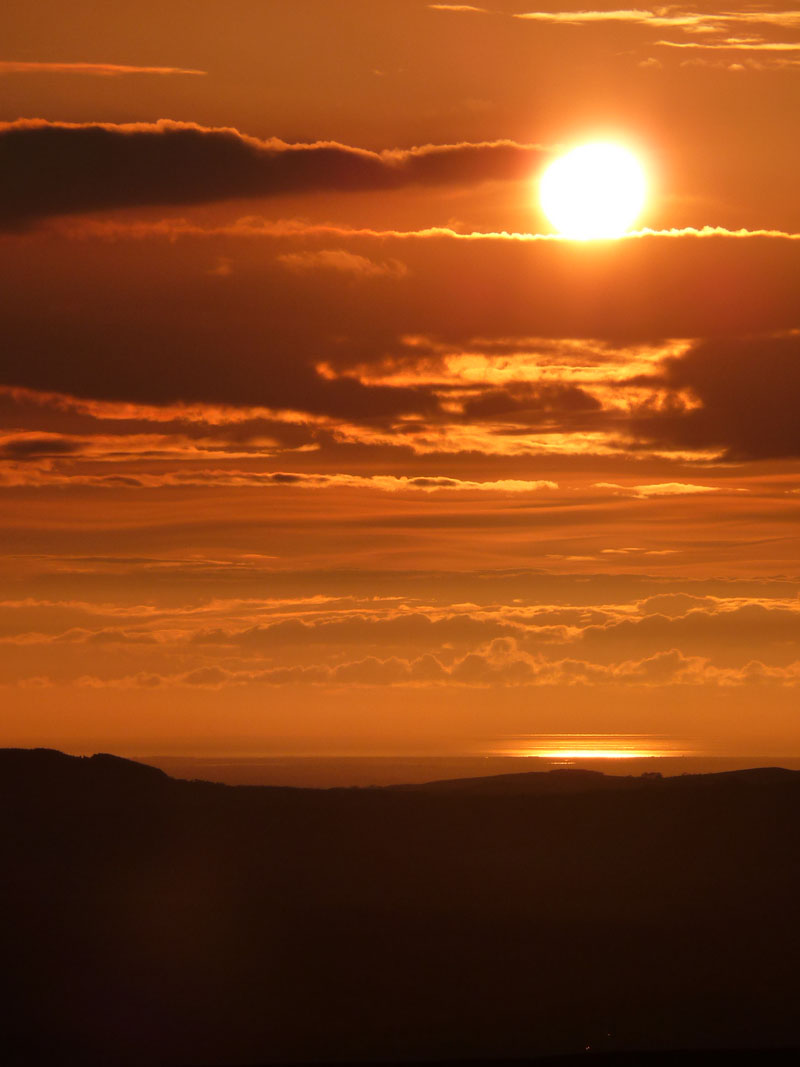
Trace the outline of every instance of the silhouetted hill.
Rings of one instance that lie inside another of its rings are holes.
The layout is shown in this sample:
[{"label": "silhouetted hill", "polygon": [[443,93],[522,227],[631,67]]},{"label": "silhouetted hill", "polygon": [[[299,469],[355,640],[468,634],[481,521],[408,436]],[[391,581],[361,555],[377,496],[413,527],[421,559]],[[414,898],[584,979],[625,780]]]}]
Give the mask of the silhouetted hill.
[{"label": "silhouetted hill", "polygon": [[618,790],[638,787],[639,778],[608,776],[597,771],[578,769],[555,769],[544,772],[530,772],[441,780],[418,784],[395,786],[390,788],[402,790],[421,790],[430,792],[490,795],[518,793],[535,794],[557,794],[576,793],[603,789]]},{"label": "silhouetted hill", "polygon": [[541,772],[525,772],[469,778],[450,779],[418,784],[387,787],[398,790],[413,790],[431,792],[471,793],[476,795],[523,794],[549,795],[581,793],[593,791],[629,791],[657,787],[663,789],[683,788],[690,786],[721,787],[733,781],[742,785],[771,783],[792,778],[800,782],[800,772],[776,767],[737,770],[707,774],[686,774],[665,778],[656,773],[637,776],[607,775],[597,771],[574,768],[562,768]]},{"label": "silhouetted hill", "polygon": [[0,749],[0,789],[37,790],[46,782],[48,792],[58,788],[73,790],[145,790],[171,781],[165,773],[154,767],[108,754],[96,754],[90,757],[74,757],[52,749],[38,748],[34,749]]},{"label": "silhouetted hill", "polygon": [[219,1064],[521,1058],[593,1050],[747,1049],[799,1047],[800,773],[774,768],[664,779],[615,777],[566,771],[386,789],[318,790],[224,786],[174,780],[146,766],[108,756],[81,759],[46,750],[0,750],[0,829],[4,876],[0,886],[0,958],[11,981],[1,1004],[0,1058],[8,1063]]}]

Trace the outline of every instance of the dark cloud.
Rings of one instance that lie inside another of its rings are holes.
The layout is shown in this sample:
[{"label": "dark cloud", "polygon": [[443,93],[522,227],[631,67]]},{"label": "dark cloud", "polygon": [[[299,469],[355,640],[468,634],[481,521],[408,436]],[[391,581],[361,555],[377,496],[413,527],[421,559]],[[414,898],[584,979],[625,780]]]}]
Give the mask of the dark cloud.
[{"label": "dark cloud", "polygon": [[[281,256],[331,251],[331,232],[250,232],[199,236],[77,240],[46,235],[4,236],[6,273],[0,295],[4,353],[0,385],[131,406],[130,418],[156,417],[132,406],[219,405],[197,420],[233,424],[232,407],[262,421],[225,432],[244,455],[281,445],[404,449],[417,454],[469,450],[515,455],[533,432],[606,435],[581,447],[726,453],[730,458],[795,456],[800,448],[794,402],[800,380],[796,282],[800,261],[800,241],[777,235],[654,235],[583,245],[554,240],[445,234],[377,235],[337,233],[336,244],[352,256],[405,262],[408,272],[397,276],[286,269]],[[658,347],[661,363],[634,361],[626,379],[623,349],[642,344]],[[546,373],[547,381],[503,380],[514,371],[517,352],[528,362],[518,373]],[[464,378],[444,374],[448,354],[466,358]],[[232,275],[222,278],[207,272],[222,254],[235,263]],[[305,425],[290,432],[275,425],[278,411]],[[612,348],[618,365],[611,377],[602,377]],[[669,346],[668,338],[705,338]]]},{"label": "dark cloud", "polygon": [[514,388],[487,390],[477,397],[464,403],[464,413],[471,418],[480,419],[511,415],[527,424],[539,424],[549,421],[555,414],[567,420],[571,414],[599,411],[601,403],[579,387],[561,384],[532,387],[517,384]]},{"label": "dark cloud", "polygon": [[[233,404],[256,404],[348,418],[368,416],[377,419],[402,412],[431,412],[438,407],[436,400],[417,389],[365,385],[354,379],[324,380],[314,370],[314,358],[343,346],[347,330],[357,328],[351,317],[364,298],[354,295],[344,305],[338,302],[335,287],[304,286],[301,279],[265,265],[262,273],[233,288],[206,276],[171,274],[162,260],[152,283],[125,267],[114,255],[113,277],[105,281],[75,264],[72,281],[53,278],[53,298],[38,316],[31,305],[32,291],[1,294],[6,352],[2,382],[85,397],[161,404],[171,401],[211,401]],[[138,264],[153,275],[154,263]]]},{"label": "dark cloud", "polygon": [[591,650],[592,658],[615,659],[677,647],[688,655],[714,656],[715,661],[728,665],[740,664],[747,657],[755,653],[772,663],[788,663],[796,661],[800,652],[800,611],[788,607],[750,603],[732,607],[719,606],[716,610],[692,609],[682,616],[670,617],[660,614],[652,614],[585,627],[579,640],[581,650]]},{"label": "dark cloud", "polygon": [[669,446],[723,449],[728,458],[736,460],[800,457],[800,423],[798,419],[797,398],[800,393],[800,336],[794,332],[785,335],[706,340],[698,343],[682,356],[664,362],[664,380],[673,390],[689,390],[702,405],[691,410],[636,419],[633,426],[636,432]]},{"label": "dark cloud", "polygon": [[81,442],[52,436],[29,434],[12,437],[0,438],[0,459],[4,459],[17,461],[46,459],[52,457],[68,456],[79,453],[81,449]]},{"label": "dark cloud", "polygon": [[405,151],[370,152],[333,142],[291,145],[278,140],[258,140],[227,128],[208,128],[194,124],[166,121],[120,125],[51,123],[39,120],[21,120],[0,126],[0,170],[3,186],[0,202],[0,225],[16,226],[44,216],[150,204],[188,204],[238,198],[336,190],[347,191],[387,190],[404,186],[472,183],[492,179],[518,179],[530,174],[547,153],[540,147],[509,142],[425,146]]},{"label": "dark cloud", "polygon": [[[106,400],[158,404],[202,402],[284,408],[339,417],[380,419],[404,412],[429,413],[439,409],[438,399],[411,374],[391,387],[336,373],[349,366],[380,366],[388,358],[414,358],[403,339],[410,335],[428,337],[456,352],[475,338],[592,338],[618,343],[658,342],[662,338],[731,336],[791,329],[797,325],[796,275],[800,265],[800,242],[779,237],[699,236],[651,236],[576,248],[573,243],[545,240],[340,236],[341,245],[358,254],[377,245],[409,266],[408,276],[354,278],[339,271],[287,271],[278,258],[290,250],[318,249],[319,235],[258,236],[78,242],[23,238],[5,238],[7,272],[0,295],[4,347],[3,384]],[[742,384],[748,377],[746,351],[761,359],[756,346],[742,345],[730,371],[711,345],[694,353],[659,382],[677,390],[683,380],[732,412],[733,396],[725,400],[703,376],[707,368]],[[539,388],[531,407],[593,416],[593,404],[579,388]],[[468,402],[473,420],[520,409],[527,403],[516,386],[511,397],[498,392]],[[783,398],[790,394],[791,359],[772,353]],[[222,279],[205,270],[223,253],[235,262],[234,274]],[[762,384],[743,386],[754,402],[766,401],[771,386],[766,376]],[[669,434],[669,422],[659,421],[646,431]],[[334,369],[327,379],[316,372],[322,363]]]}]

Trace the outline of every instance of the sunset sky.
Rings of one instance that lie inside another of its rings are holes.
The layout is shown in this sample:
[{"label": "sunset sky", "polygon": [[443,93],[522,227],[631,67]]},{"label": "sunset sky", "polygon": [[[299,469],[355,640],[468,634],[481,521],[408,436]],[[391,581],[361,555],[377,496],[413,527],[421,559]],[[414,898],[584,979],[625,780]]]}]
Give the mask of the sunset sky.
[{"label": "sunset sky", "polygon": [[[698,752],[800,754],[800,137],[800,10],[781,3],[638,7],[497,0],[488,6],[397,0],[5,0],[0,37],[0,544],[0,743],[133,753],[456,754],[519,748],[529,734],[651,735]],[[617,239],[573,240],[555,234],[538,201],[544,170],[572,147],[598,142],[622,146],[641,163],[649,192],[633,231]]]}]

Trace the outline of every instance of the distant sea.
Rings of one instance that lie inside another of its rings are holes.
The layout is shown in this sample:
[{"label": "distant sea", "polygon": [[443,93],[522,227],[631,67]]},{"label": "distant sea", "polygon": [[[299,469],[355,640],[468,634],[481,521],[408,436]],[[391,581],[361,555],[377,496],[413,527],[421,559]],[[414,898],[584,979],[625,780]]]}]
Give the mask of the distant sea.
[{"label": "distant sea", "polygon": [[365,787],[549,770],[567,767],[585,768],[615,775],[637,775],[656,771],[664,776],[718,772],[753,767],[778,766],[800,770],[800,758],[770,755],[734,756],[675,755],[617,758],[579,758],[575,759],[504,755],[430,756],[271,756],[203,757],[147,754],[129,757],[160,768],[174,778],[203,780],[234,785],[284,786],[321,788],[344,787]]}]

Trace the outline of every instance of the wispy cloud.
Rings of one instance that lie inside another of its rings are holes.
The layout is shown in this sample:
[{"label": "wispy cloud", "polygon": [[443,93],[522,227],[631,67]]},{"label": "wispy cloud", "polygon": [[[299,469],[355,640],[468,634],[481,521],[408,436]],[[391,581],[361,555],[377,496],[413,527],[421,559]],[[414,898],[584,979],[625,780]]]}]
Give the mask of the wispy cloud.
[{"label": "wispy cloud", "polygon": [[677,49],[709,51],[715,50],[732,51],[789,53],[800,52],[800,43],[790,42],[772,42],[749,39],[732,38],[722,41],[714,42],[674,41],[660,40],[654,43],[658,46]]},{"label": "wispy cloud", "polygon": [[[653,41],[655,46],[680,49],[718,50],[775,54],[769,66],[778,65],[778,56],[800,50],[800,46],[795,42],[770,39],[770,33],[800,28],[800,11],[730,11],[700,11],[676,7],[626,8],[607,10],[549,11],[535,11],[512,14],[514,18],[541,25],[580,27],[628,26],[646,30],[675,31],[677,39]],[[654,67],[657,63],[651,58],[644,62]],[[686,40],[687,37],[700,37],[702,40]],[[737,31],[747,36],[735,36]]]},{"label": "wispy cloud", "polygon": [[692,13],[667,14],[643,9],[614,9],[608,10],[558,11],[538,11],[515,13],[512,17],[523,20],[554,24],[579,26],[603,23],[624,23],[662,27],[672,26],[693,27],[705,20],[706,16]]},{"label": "wispy cloud", "polygon": [[600,482],[595,484],[595,488],[610,489],[616,492],[631,495],[643,499],[658,497],[701,494],[719,492],[721,487],[678,482],[657,483],[640,485],[625,486],[615,483]]},{"label": "wispy cloud", "polygon": [[132,460],[147,461],[229,459],[271,455],[277,442],[265,438],[253,439],[247,444],[238,444],[204,438],[190,438],[180,434],[94,434],[83,436],[48,433],[33,431],[0,432],[0,465],[0,470],[19,471],[30,465],[44,464],[43,473],[59,460],[116,463]]},{"label": "wispy cloud", "polygon": [[376,277],[381,276],[398,278],[408,274],[408,269],[402,261],[396,259],[377,261],[345,249],[323,249],[325,250],[288,253],[280,254],[277,259],[290,269],[298,271],[315,270],[331,270],[359,277]]},{"label": "wispy cloud", "polygon": [[466,4],[433,3],[428,5],[431,10],[467,13],[488,13],[488,10],[484,8]]},{"label": "wispy cloud", "polygon": [[191,671],[167,676],[149,673],[112,678],[85,676],[75,679],[75,686],[90,688],[202,687],[216,689],[234,686],[267,685],[423,686],[454,685],[471,687],[568,686],[616,685],[649,687],[674,686],[738,686],[769,683],[794,687],[800,684],[800,660],[784,666],[769,666],[755,659],[735,668],[715,666],[705,657],[687,656],[675,648],[646,657],[602,664],[576,659],[547,661],[520,650],[512,638],[497,638],[484,648],[448,664],[430,653],[413,659],[394,657],[382,659],[372,656],[334,666],[315,664],[252,670],[233,670],[219,666],[201,667]]},{"label": "wispy cloud", "polygon": [[575,26],[605,23],[625,23],[658,28],[675,27],[693,32],[713,32],[735,25],[755,26],[760,25],[789,29],[800,27],[800,11],[781,12],[777,11],[707,11],[703,12],[670,7],[652,9],[640,8],[600,10],[558,11],[536,11],[512,14],[514,18],[529,21]]},{"label": "wispy cloud", "polygon": [[[116,489],[201,488],[266,488],[275,487],[287,489],[356,489],[395,493],[481,492],[503,494],[523,494],[558,489],[558,483],[548,480],[502,479],[491,481],[480,481],[433,475],[419,476],[334,474],[250,471],[233,469],[190,470],[148,473],[142,471],[108,474],[87,473],[77,470],[54,469],[51,465],[40,466],[16,464],[0,466],[0,487],[85,487]],[[94,446],[88,457],[97,461],[100,444]],[[187,451],[185,458],[194,459],[203,452]],[[127,459],[137,454],[130,448],[124,455]],[[163,450],[160,458],[165,458],[170,454]],[[177,448],[172,458],[178,458]]]},{"label": "wispy cloud", "polygon": [[128,75],[151,75],[166,76],[178,75],[207,76],[207,71],[202,70],[163,66],[144,66],[103,63],[27,61],[0,60],[0,74],[26,74],[47,73],[83,75],[103,77],[118,77]]},{"label": "wispy cloud", "polygon": [[[281,237],[326,236],[341,238],[393,239],[415,241],[446,239],[467,242],[499,242],[569,244],[573,239],[562,235],[512,231],[460,231],[447,226],[434,226],[411,230],[353,227],[328,223],[316,223],[301,219],[272,219],[250,216],[222,226],[205,226],[183,218],[165,219],[154,222],[126,222],[89,219],[75,222],[64,220],[52,224],[60,233],[76,239],[87,238],[130,240],[153,238],[206,237],[276,238]],[[657,230],[647,227],[624,234],[614,240],[614,245],[651,237],[674,238],[708,238],[715,237],[738,238],[760,238],[767,237],[800,241],[800,233],[774,229],[735,229],[708,225],[701,227],[686,227]]]}]

